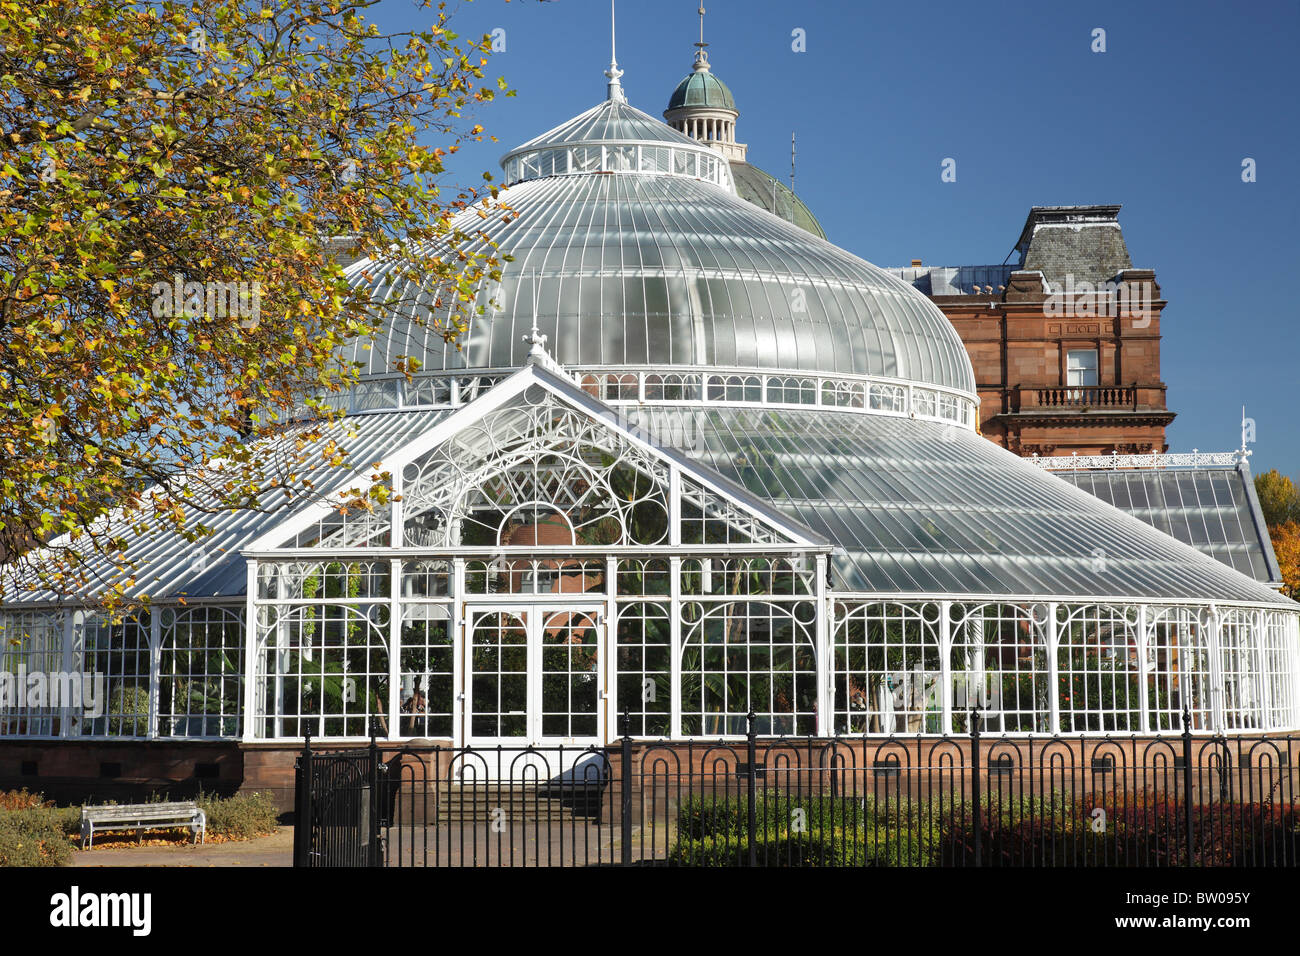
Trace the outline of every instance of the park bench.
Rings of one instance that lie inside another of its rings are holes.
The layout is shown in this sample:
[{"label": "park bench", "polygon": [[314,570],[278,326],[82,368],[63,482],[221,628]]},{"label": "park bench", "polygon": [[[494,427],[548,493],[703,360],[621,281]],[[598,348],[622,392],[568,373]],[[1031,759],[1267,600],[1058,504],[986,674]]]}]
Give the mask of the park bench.
[{"label": "park bench", "polygon": [[94,832],[137,830],[142,840],[144,830],[186,827],[192,831],[195,844],[206,837],[206,815],[193,801],[95,806],[83,806],[81,816],[81,836],[83,849],[93,846]]}]

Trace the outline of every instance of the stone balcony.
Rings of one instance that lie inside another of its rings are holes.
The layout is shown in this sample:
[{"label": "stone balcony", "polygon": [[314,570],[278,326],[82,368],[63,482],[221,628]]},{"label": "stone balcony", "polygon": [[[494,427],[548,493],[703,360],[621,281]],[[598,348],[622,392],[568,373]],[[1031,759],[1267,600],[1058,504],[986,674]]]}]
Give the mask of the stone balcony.
[{"label": "stone balcony", "polygon": [[1009,390],[1009,412],[1051,411],[1064,410],[1083,412],[1092,410],[1105,411],[1136,411],[1139,407],[1139,390],[1135,384],[1130,386],[1042,387],[1017,386]]}]

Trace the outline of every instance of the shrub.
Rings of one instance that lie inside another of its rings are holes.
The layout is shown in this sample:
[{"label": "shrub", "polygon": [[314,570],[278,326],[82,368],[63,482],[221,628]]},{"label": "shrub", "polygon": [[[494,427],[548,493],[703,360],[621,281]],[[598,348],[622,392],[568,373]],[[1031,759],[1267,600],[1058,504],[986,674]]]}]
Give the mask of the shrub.
[{"label": "shrub", "polygon": [[[986,866],[1182,866],[1188,860],[1185,807],[1170,796],[1149,792],[1132,794],[1118,806],[1112,794],[1068,799],[1061,795],[988,804],[982,800],[981,861]],[[1250,804],[1193,805],[1191,863],[1198,866],[1277,865],[1300,861],[1300,812],[1289,806]],[[970,805],[964,805],[954,825],[940,835],[938,859],[943,865],[974,864],[974,830]],[[1105,811],[1105,829],[1100,833],[1092,829],[1093,812],[1098,806]]]},{"label": "shrub", "polygon": [[0,811],[11,810],[22,810],[53,805],[45,800],[43,795],[31,793],[24,788],[16,791],[8,791],[0,792]]},{"label": "shrub", "polygon": [[208,794],[200,794],[195,803],[206,813],[207,833],[230,839],[245,840],[273,832],[278,824],[279,814],[269,793],[257,792],[237,794],[226,798]]},{"label": "shrub", "polygon": [[[761,833],[755,842],[755,856],[758,866],[796,867],[924,866],[930,862],[913,833],[901,832],[830,829],[800,833]],[[728,835],[704,840],[678,840],[669,853],[669,866],[748,866],[748,842],[745,836]]]},{"label": "shrub", "polygon": [[[920,806],[905,800],[876,801],[873,797],[833,797],[823,794],[792,794],[776,790],[760,791],[755,802],[756,856],[760,865],[781,866],[930,866],[938,847],[930,828],[919,825]],[[689,796],[680,802],[677,814],[677,841],[668,858],[675,865],[725,866],[746,865],[748,857],[748,797]]]},{"label": "shrub", "polygon": [[[788,830],[797,810],[801,812],[807,831],[818,831],[835,828],[860,829],[870,825],[872,801],[861,799],[834,798],[824,795],[792,794],[776,790],[765,790],[758,793],[755,805],[756,825],[759,832],[778,833]],[[748,797],[721,797],[692,795],[682,800],[678,807],[677,820],[678,834],[697,840],[709,837],[730,835],[743,836],[747,829]]]},{"label": "shrub", "polygon": [[53,817],[38,810],[0,811],[0,867],[39,867],[62,866],[70,862],[72,847],[64,830],[57,825]]},{"label": "shrub", "polygon": [[34,830],[53,829],[69,836],[80,833],[80,807],[57,808],[52,801],[46,800],[42,794],[35,794],[23,789],[0,793],[0,820],[8,821],[10,825]]}]

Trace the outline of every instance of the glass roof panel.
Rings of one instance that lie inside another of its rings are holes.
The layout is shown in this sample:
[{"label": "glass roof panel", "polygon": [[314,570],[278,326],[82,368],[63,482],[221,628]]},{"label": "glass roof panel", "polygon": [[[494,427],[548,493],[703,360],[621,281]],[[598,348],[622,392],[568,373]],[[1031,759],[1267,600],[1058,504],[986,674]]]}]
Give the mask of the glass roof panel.
[{"label": "glass roof panel", "polygon": [[1276,577],[1270,544],[1261,531],[1263,519],[1254,513],[1246,477],[1236,467],[1200,466],[1182,470],[1132,469],[1062,470],[1054,474],[1103,500],[1110,501],[1137,518],[1259,581],[1275,583]]},{"label": "glass roof panel", "polygon": [[856,415],[823,410],[764,410],[756,419],[750,410],[717,406],[690,410],[644,408],[633,415],[653,433],[683,433],[681,415],[697,416],[691,430],[714,437],[686,451],[831,539],[842,549],[833,560],[836,588],[856,591],[1058,597],[1285,601],[1271,589],[1107,504],[970,432],[918,420]]}]

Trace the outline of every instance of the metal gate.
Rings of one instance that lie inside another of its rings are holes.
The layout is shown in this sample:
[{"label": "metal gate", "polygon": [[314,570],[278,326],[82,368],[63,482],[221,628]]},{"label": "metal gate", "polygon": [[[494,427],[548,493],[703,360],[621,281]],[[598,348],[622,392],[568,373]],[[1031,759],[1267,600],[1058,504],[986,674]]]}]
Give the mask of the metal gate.
[{"label": "metal gate", "polygon": [[387,772],[375,743],[364,749],[313,754],[309,737],[296,765],[296,818],[294,834],[294,865],[301,867],[381,867],[383,859],[383,831],[390,813]]}]

